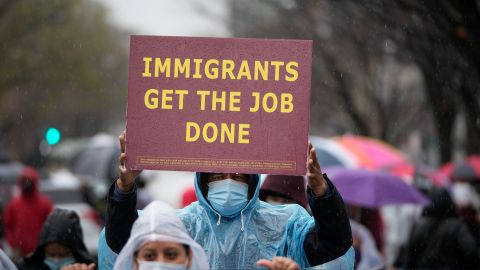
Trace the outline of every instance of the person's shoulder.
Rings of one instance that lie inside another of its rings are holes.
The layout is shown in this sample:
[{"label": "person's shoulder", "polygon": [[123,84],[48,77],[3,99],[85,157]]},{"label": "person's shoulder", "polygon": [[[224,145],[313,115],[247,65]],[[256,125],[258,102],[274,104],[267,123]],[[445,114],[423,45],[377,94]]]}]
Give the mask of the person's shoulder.
[{"label": "person's shoulder", "polygon": [[177,209],[176,212],[177,216],[180,218],[188,216],[195,216],[201,214],[202,210],[203,212],[203,207],[201,207],[197,200],[196,202],[193,202],[187,206],[183,208]]},{"label": "person's shoulder", "polygon": [[258,205],[258,206],[262,208],[281,209],[304,209],[303,207],[295,203],[287,204],[285,204],[273,205],[264,201],[259,200]]},{"label": "person's shoulder", "polygon": [[8,208],[14,208],[19,206],[22,205],[23,201],[21,196],[17,195],[17,196],[12,197],[5,206],[5,211]]},{"label": "person's shoulder", "polygon": [[297,204],[290,204],[272,205],[268,203],[263,201],[259,201],[257,208],[257,211],[261,213],[262,214],[266,214],[279,215],[279,214],[292,215],[296,213],[303,214],[307,214],[308,216],[308,212],[301,206]]},{"label": "person's shoulder", "polygon": [[260,201],[256,208],[253,219],[257,226],[265,226],[275,228],[285,228],[292,225],[299,224],[308,224],[313,219],[304,208],[299,205],[295,204],[272,205],[268,203]]},{"label": "person's shoulder", "polygon": [[185,226],[186,229],[191,233],[195,231],[196,231],[197,224],[198,220],[202,220],[202,223],[206,222],[208,223],[209,218],[207,214],[205,209],[197,202],[194,202],[189,205],[183,208],[179,209],[176,210],[176,214],[177,216]]}]

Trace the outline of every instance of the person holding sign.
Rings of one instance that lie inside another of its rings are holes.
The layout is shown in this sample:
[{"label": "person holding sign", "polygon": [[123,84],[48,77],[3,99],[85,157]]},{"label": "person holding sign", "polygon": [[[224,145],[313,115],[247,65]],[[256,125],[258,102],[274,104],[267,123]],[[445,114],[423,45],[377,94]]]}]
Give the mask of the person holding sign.
[{"label": "person holding sign", "polygon": [[[307,175],[308,180],[307,197],[313,213],[313,218],[301,207],[297,205],[275,206],[259,201],[259,176],[252,174],[226,173],[196,173],[195,188],[199,201],[177,211],[177,215],[184,224],[191,237],[203,247],[208,257],[211,269],[252,269],[260,259],[271,259],[276,256],[285,256],[297,262],[301,268],[331,263],[337,268],[353,269],[354,255],[350,225],[343,201],[333,184],[322,172],[313,147],[309,144],[308,154]],[[125,134],[120,135],[121,152],[120,161],[120,177],[111,187],[108,195],[106,226],[100,237],[99,248],[99,269],[112,269],[116,256],[127,242],[133,223],[139,217],[136,208],[136,188],[134,179],[139,175],[140,171],[126,169]]]}]

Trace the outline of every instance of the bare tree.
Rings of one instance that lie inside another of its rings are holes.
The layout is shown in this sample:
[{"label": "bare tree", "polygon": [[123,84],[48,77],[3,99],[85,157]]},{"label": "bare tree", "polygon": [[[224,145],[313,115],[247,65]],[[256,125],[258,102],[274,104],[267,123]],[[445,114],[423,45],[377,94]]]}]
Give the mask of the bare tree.
[{"label": "bare tree", "polygon": [[422,86],[423,82],[418,70],[412,61],[408,59],[387,34],[383,25],[369,15],[369,11],[352,1],[295,1],[267,1],[233,2],[233,28],[236,36],[254,36],[258,37],[310,39],[314,41],[311,118],[313,130],[319,130],[328,135],[348,132],[381,138],[395,144],[401,144],[413,129],[428,129],[427,125],[416,125],[429,117]]},{"label": "bare tree", "polygon": [[480,92],[477,87],[480,83],[480,32],[480,14],[479,1],[448,0],[430,1],[400,0],[398,1],[365,1],[364,5],[379,22],[385,25],[389,29],[388,35],[411,55],[412,59],[421,69],[427,85],[426,90],[433,112],[440,143],[441,160],[445,162],[452,158],[452,133],[455,118],[459,111],[463,111],[467,128],[466,141],[466,153],[480,153]]},{"label": "bare tree", "polygon": [[121,34],[107,24],[104,11],[98,3],[87,1],[40,1],[33,7],[31,1],[20,0],[9,3],[8,7],[0,2],[0,36],[2,43],[0,53],[0,125],[1,136],[0,141],[16,160],[32,161],[38,153],[38,146],[47,128],[53,126],[59,128],[64,136],[87,136],[106,129],[115,121],[122,122],[124,107],[118,104],[125,104],[127,68],[127,47],[120,42]]}]

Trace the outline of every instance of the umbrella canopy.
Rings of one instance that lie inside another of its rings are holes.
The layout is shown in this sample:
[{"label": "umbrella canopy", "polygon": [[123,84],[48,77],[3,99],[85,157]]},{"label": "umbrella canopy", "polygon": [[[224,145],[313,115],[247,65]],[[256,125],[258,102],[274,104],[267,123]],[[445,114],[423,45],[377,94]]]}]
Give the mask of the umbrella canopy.
[{"label": "umbrella canopy", "polygon": [[416,165],[408,163],[403,164],[399,164],[383,168],[380,168],[381,171],[385,171],[400,177],[408,183],[412,184],[419,181],[428,181],[432,185],[438,187],[444,186],[450,183],[450,181],[448,177],[442,173],[426,165],[422,164],[418,164]]},{"label": "umbrella canopy", "polygon": [[357,160],[355,156],[341,145],[332,139],[323,138],[314,136],[309,136],[310,141],[315,148],[315,149],[319,163],[322,167],[336,167],[336,166],[349,168],[353,168],[358,167]]},{"label": "umbrella canopy", "polygon": [[331,178],[345,202],[362,207],[376,208],[387,205],[391,205],[411,203],[418,204],[426,204],[430,201],[413,187],[408,185],[398,177],[388,173],[375,171],[371,171],[363,169],[331,169],[329,172]]},{"label": "umbrella canopy", "polygon": [[377,169],[392,166],[398,164],[405,164],[409,162],[405,155],[401,151],[386,143],[376,139],[366,137],[349,135],[345,135],[333,139],[355,156],[358,166],[359,167],[369,169]]},{"label": "umbrella canopy", "polygon": [[480,155],[471,155],[466,158],[463,162],[459,163],[450,162],[444,165],[440,168],[440,172],[441,172],[455,180],[462,181],[467,181],[480,180]]}]

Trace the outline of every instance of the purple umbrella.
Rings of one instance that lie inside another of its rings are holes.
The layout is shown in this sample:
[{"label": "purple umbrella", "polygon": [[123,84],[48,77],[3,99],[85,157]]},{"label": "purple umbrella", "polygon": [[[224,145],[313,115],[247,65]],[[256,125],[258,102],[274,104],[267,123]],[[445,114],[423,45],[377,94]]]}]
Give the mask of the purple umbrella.
[{"label": "purple umbrella", "polygon": [[374,208],[380,207],[386,205],[404,204],[408,203],[423,204],[428,204],[429,200],[413,187],[402,181],[402,179],[394,175],[383,172],[372,171],[361,169],[344,169],[334,168],[325,170],[329,173],[332,180],[345,202],[359,206]]}]

